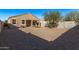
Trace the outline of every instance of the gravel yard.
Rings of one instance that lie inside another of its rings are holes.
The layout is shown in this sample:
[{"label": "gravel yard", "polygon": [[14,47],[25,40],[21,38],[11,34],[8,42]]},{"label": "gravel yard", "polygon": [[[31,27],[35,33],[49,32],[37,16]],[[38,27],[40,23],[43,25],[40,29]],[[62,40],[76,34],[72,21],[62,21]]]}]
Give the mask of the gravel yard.
[{"label": "gravel yard", "polygon": [[60,36],[65,32],[69,30],[67,29],[59,29],[55,28],[51,29],[45,27],[41,28],[37,28],[33,27],[32,28],[30,27],[26,28],[20,28],[20,30],[27,33],[31,33],[35,35],[48,41],[52,41],[56,39],[56,38]]}]

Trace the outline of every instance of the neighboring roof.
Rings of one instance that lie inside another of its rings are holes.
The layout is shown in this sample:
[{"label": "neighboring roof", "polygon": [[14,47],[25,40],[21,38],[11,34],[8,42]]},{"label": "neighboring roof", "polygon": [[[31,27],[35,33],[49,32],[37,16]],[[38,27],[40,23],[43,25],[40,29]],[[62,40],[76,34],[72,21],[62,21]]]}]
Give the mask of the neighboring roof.
[{"label": "neighboring roof", "polygon": [[1,19],[0,22],[2,22]]},{"label": "neighboring roof", "polygon": [[3,25],[3,21],[0,20],[0,24],[1,22]]},{"label": "neighboring roof", "polygon": [[40,19],[35,16],[31,14],[20,14],[22,15],[18,15],[9,17],[10,18],[14,18],[19,17],[25,15],[29,21],[31,19],[32,20],[38,20]]},{"label": "neighboring roof", "polygon": [[1,19],[0,22],[2,22]]}]

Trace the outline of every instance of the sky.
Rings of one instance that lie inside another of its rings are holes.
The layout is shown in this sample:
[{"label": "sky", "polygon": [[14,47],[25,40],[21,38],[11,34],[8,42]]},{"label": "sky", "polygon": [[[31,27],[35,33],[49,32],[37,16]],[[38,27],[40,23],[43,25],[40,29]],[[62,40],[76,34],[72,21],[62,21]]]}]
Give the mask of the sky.
[{"label": "sky", "polygon": [[[42,20],[43,18],[43,14],[48,11],[58,11],[62,14],[60,15],[64,15],[68,13],[69,12],[73,11],[75,9],[0,9],[0,20],[4,21],[8,19],[8,17],[12,16],[21,15],[19,14],[24,14],[31,13],[37,17]],[[75,10],[77,10],[76,8]]]}]

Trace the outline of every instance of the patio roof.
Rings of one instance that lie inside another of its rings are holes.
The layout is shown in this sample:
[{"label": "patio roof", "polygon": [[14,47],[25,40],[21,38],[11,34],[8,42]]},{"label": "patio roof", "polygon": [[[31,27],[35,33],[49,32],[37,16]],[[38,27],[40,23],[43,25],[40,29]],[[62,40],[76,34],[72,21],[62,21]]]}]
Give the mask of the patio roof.
[{"label": "patio roof", "polygon": [[13,18],[19,17],[25,15],[26,16],[28,20],[41,20],[39,18],[31,14],[20,14],[22,15],[18,15],[9,17],[10,18],[8,19]]}]

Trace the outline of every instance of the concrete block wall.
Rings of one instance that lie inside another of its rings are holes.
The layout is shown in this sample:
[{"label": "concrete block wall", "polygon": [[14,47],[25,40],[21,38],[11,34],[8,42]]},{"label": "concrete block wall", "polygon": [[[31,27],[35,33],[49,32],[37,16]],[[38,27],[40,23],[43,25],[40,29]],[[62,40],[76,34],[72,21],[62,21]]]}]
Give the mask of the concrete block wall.
[{"label": "concrete block wall", "polygon": [[58,25],[57,29],[58,28],[68,28],[69,29],[76,26],[76,25],[75,21],[62,21],[64,22],[59,22]]}]

